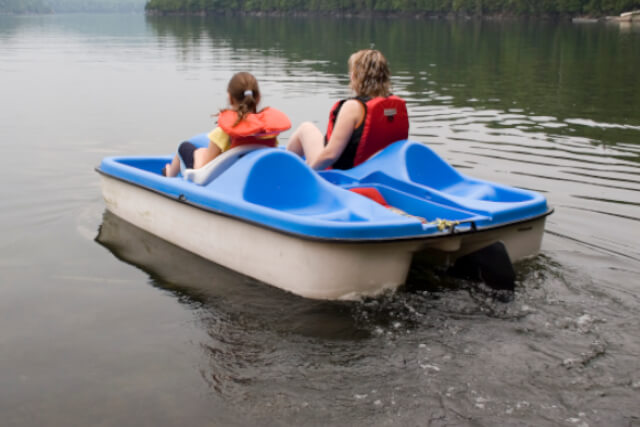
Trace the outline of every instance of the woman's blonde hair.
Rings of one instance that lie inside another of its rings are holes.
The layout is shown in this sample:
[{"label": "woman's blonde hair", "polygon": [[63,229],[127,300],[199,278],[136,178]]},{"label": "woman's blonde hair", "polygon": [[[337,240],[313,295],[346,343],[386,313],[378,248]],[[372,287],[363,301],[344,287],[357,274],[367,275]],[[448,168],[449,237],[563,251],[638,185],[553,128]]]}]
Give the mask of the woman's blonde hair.
[{"label": "woman's blonde hair", "polygon": [[376,97],[380,96],[384,97],[389,96],[391,92],[390,83],[390,73],[386,59],[379,50],[365,49],[352,54],[348,60],[349,70],[351,74],[351,88],[355,91],[358,96],[372,97]]},{"label": "woman's blonde hair", "polygon": [[227,91],[232,99],[233,101],[233,109],[239,114],[236,122],[233,126],[237,125],[248,113],[257,113],[257,106],[260,101],[260,92],[257,80],[251,73],[245,72],[239,72],[232,77],[228,84]]}]

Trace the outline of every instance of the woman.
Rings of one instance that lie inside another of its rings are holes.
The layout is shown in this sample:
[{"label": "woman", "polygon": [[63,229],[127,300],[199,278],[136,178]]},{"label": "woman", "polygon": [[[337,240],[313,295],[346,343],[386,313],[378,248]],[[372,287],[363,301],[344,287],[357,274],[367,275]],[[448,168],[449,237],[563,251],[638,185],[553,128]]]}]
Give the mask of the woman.
[{"label": "woman", "polygon": [[350,74],[350,87],[355,92],[356,97],[338,101],[332,109],[326,136],[311,122],[306,122],[300,125],[289,141],[287,149],[305,157],[307,163],[314,169],[318,170],[330,167],[338,169],[348,169],[362,162],[379,150],[394,142],[408,137],[408,118],[404,101],[390,93],[390,74],[386,59],[378,50],[366,49],[352,54],[348,62]]}]

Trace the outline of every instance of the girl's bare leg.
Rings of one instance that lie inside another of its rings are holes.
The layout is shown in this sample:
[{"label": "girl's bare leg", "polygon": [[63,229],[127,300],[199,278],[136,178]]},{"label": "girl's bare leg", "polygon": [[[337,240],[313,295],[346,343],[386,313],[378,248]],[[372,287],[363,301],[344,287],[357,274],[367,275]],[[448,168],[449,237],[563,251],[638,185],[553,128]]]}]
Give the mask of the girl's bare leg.
[{"label": "girl's bare leg", "polygon": [[177,154],[176,154],[170,164],[166,164],[165,167],[164,172],[165,170],[165,176],[170,177],[176,177],[180,170],[180,161]]},{"label": "girl's bare leg", "polygon": [[209,147],[198,148],[194,152],[194,164],[193,168],[198,169],[204,166],[217,157],[221,152],[219,148],[214,144],[210,144]]},{"label": "girl's bare leg", "polygon": [[306,158],[307,163],[316,158],[324,148],[324,136],[320,130],[311,122],[304,122],[299,126],[291,137],[287,145],[286,149]]}]

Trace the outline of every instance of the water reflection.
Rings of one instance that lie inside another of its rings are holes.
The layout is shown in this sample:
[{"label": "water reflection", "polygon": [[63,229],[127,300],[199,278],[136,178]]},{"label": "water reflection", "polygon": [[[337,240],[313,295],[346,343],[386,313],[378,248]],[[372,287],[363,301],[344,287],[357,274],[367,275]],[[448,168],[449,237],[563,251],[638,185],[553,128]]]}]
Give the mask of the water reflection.
[{"label": "water reflection", "polygon": [[140,24],[145,19],[143,14],[100,14],[70,13],[72,14],[30,15],[0,15],[0,36],[4,35],[13,36],[19,35],[23,36],[30,33],[42,33],[59,36],[66,34],[79,35],[92,38],[92,42],[100,41],[99,36],[110,40],[114,38],[129,39],[133,41],[147,33],[145,26]]},{"label": "water reflection", "polygon": [[[147,17],[147,24],[161,37],[171,36],[185,46],[201,42],[204,36],[215,46],[225,45],[234,51],[249,49],[274,57],[286,58],[290,71],[305,67],[314,72],[337,76],[340,84],[347,83],[345,59],[355,50],[373,45],[385,53],[391,64],[397,91],[418,106],[449,105],[459,108],[472,107],[477,110],[500,110],[504,116],[515,108],[522,113],[512,119],[530,118],[522,123],[537,129],[552,128],[560,135],[573,135],[574,131],[607,143],[636,142],[633,138],[637,133],[598,133],[599,126],[572,123],[574,118],[624,125],[639,126],[640,84],[636,70],[640,68],[640,37],[636,34],[622,36],[618,27],[611,26],[579,27],[554,23],[526,21],[478,22],[365,19],[284,17],[264,18],[239,17],[179,19],[174,17]],[[499,117],[492,122],[505,125]]]},{"label": "water reflection", "polygon": [[213,334],[227,337],[222,343],[242,330],[252,331],[258,329],[267,334],[292,333],[310,337],[353,340],[368,337],[368,332],[357,324],[352,315],[353,303],[315,301],[301,298],[234,272],[182,249],[123,220],[110,212],[105,210],[96,241],[110,251],[119,259],[141,269],[149,274],[152,285],[173,293],[180,301],[189,305],[195,310],[202,309],[208,313],[200,320],[208,324],[217,324],[237,331],[217,331]]}]

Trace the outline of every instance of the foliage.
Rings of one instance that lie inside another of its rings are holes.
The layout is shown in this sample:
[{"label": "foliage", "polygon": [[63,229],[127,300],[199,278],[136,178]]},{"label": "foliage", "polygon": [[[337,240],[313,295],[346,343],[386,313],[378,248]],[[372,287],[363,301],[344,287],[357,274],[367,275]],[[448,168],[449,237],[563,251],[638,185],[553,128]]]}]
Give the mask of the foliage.
[{"label": "foliage", "polygon": [[356,13],[397,12],[432,14],[445,14],[449,13],[469,15],[521,14],[532,15],[547,15],[568,14],[572,15],[589,14],[595,15],[616,14],[629,10],[640,9],[640,0],[440,0],[149,0],[146,5],[146,10],[161,13],[202,13],[211,14],[225,12],[321,12]]}]

